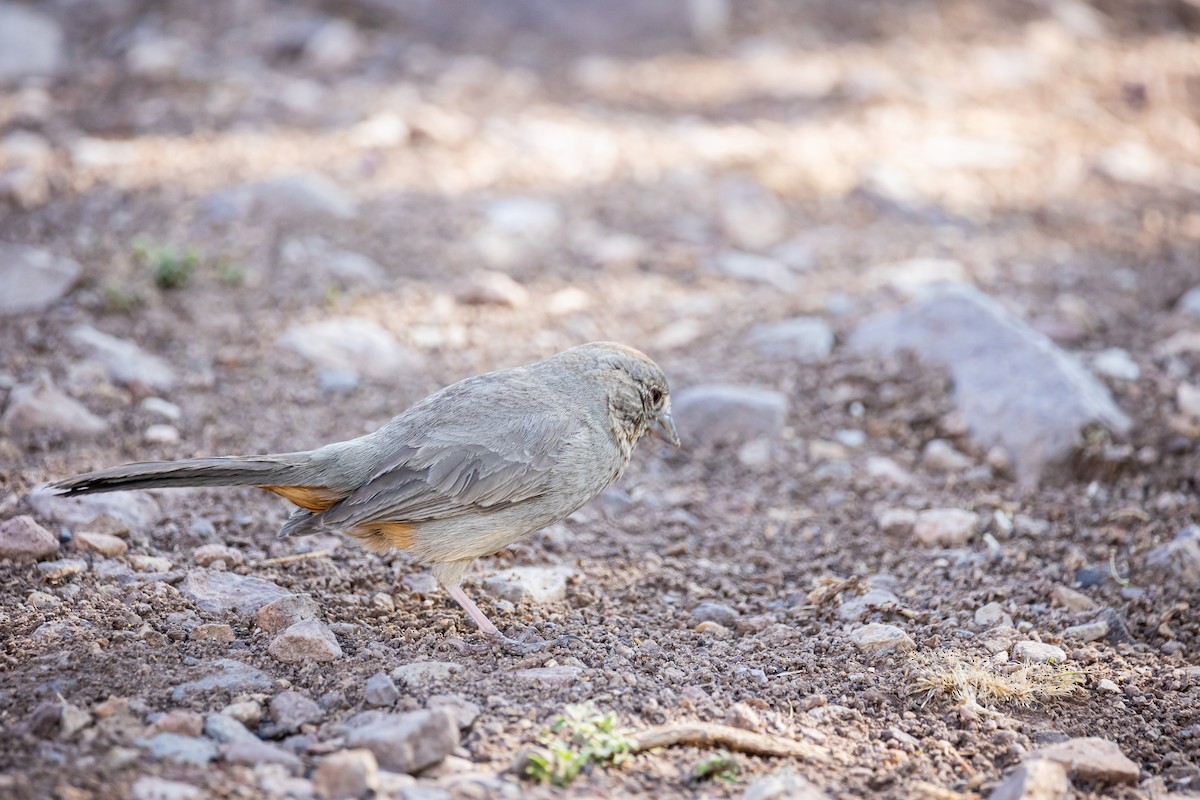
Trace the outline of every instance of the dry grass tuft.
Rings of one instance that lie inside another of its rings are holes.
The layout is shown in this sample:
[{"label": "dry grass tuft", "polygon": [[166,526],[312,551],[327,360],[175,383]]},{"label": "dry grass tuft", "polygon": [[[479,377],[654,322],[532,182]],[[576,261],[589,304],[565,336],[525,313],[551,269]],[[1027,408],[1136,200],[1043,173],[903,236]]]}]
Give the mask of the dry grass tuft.
[{"label": "dry grass tuft", "polygon": [[1067,670],[1053,664],[993,665],[985,661],[969,661],[959,656],[948,654],[940,654],[918,668],[909,695],[925,695],[925,702],[939,696],[948,696],[963,704],[986,706],[997,704],[1013,704],[1027,706],[1073,695],[1082,688],[1087,673],[1077,670]]}]

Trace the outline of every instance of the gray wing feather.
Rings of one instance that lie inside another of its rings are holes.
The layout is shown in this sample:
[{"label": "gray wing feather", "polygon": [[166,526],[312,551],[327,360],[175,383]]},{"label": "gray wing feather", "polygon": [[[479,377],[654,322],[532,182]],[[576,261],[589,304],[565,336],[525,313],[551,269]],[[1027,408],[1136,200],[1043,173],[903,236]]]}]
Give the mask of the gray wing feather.
[{"label": "gray wing feather", "polygon": [[445,422],[419,433],[407,431],[405,445],[396,447],[372,477],[343,500],[310,520],[311,526],[321,529],[342,529],[373,522],[413,522],[451,517],[474,511],[503,508],[538,496],[549,489],[549,476],[561,443],[571,430],[573,420],[559,408],[557,413],[544,408],[533,414],[490,413],[475,411],[469,424]]}]

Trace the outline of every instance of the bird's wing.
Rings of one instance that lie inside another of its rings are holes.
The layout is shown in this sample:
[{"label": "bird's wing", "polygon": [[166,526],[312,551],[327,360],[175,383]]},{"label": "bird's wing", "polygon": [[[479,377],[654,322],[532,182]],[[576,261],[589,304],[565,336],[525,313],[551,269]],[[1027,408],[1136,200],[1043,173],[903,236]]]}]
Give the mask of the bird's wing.
[{"label": "bird's wing", "polygon": [[372,522],[413,522],[457,516],[470,511],[498,509],[535,497],[548,490],[550,470],[557,463],[560,447],[577,425],[569,410],[556,403],[526,402],[519,411],[511,401],[494,403],[472,403],[470,408],[448,409],[443,403],[435,419],[422,419],[424,409],[418,409],[371,478],[354,491],[311,521],[321,529],[345,529]]}]

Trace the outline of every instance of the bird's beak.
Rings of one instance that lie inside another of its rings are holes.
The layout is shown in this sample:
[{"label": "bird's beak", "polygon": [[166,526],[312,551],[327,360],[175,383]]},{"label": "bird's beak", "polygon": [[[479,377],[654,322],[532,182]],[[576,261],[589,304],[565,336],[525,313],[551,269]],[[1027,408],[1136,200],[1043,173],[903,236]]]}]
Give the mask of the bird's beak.
[{"label": "bird's beak", "polygon": [[677,448],[682,446],[671,415],[669,406],[668,404],[657,417],[650,431],[653,436]]}]

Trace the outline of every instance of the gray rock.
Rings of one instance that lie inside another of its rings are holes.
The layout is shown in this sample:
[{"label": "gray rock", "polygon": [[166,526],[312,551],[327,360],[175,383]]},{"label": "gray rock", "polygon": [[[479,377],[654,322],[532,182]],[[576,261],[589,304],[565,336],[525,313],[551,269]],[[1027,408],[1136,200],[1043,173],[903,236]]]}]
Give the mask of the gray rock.
[{"label": "gray rock", "polygon": [[341,658],[343,654],[334,634],[324,623],[314,619],[308,619],[294,624],[276,636],[268,646],[268,653],[278,660],[287,663],[294,663],[310,659],[320,662],[332,661]]},{"label": "gray rock", "polygon": [[926,468],[936,472],[953,473],[965,471],[973,465],[972,459],[959,451],[948,441],[940,439],[935,439],[928,442],[922,450],[922,462]]},{"label": "gray rock", "polygon": [[221,710],[221,715],[231,718],[245,726],[256,726],[261,722],[263,710],[261,702],[251,699],[231,703]]},{"label": "gray rock", "polygon": [[47,76],[56,73],[64,63],[63,34],[58,24],[53,18],[26,5],[13,3],[0,3],[0,82],[7,82],[31,76]]},{"label": "gray rock", "polygon": [[162,516],[159,505],[153,496],[144,491],[122,492],[71,497],[65,497],[44,486],[31,491],[26,497],[38,517],[74,530],[82,529],[119,535],[134,531],[145,531]]},{"label": "gray rock", "polygon": [[210,613],[221,614],[232,612],[244,616],[254,613],[264,605],[288,596],[287,590],[265,579],[228,572],[194,567],[180,585],[179,590],[182,595],[192,601],[202,610]]},{"label": "gray rock", "polygon": [[179,406],[164,399],[152,396],[144,398],[139,404],[139,409],[149,414],[155,415],[164,419],[172,421],[179,421],[182,417],[182,410]]},{"label": "gray rock", "polygon": [[187,41],[169,37],[154,37],[142,39],[133,43],[125,53],[125,63],[132,74],[154,80],[165,80],[178,77],[187,59],[192,53],[192,49]]},{"label": "gray rock", "polygon": [[303,620],[319,618],[320,610],[314,599],[309,594],[288,594],[262,606],[256,612],[256,621],[263,630],[271,634],[278,633]]},{"label": "gray rock", "polygon": [[180,702],[193,695],[219,689],[232,693],[271,689],[275,686],[273,680],[260,670],[236,660],[222,658],[211,661],[209,673],[202,678],[177,685],[172,692],[171,698],[173,702]]},{"label": "gray rock", "polygon": [[1012,771],[1009,775],[989,796],[989,800],[1057,800],[1067,795],[1070,789],[1070,783],[1066,771],[1060,763],[1049,759],[1037,758],[1025,762]]},{"label": "gray rock", "polygon": [[387,281],[386,271],[378,262],[363,254],[335,247],[323,238],[314,236],[300,239],[289,239],[281,249],[281,261],[284,268],[297,280],[303,280],[310,283],[314,294],[318,292],[323,295],[332,283],[346,290],[382,287]]},{"label": "gray rock", "polygon": [[848,621],[858,620],[868,613],[876,609],[896,608],[900,606],[899,598],[892,592],[881,588],[870,588],[861,595],[844,601],[837,609],[837,615],[840,619]]},{"label": "gray rock", "polygon": [[877,522],[882,532],[891,535],[905,535],[910,534],[915,526],[917,515],[914,510],[905,508],[892,508],[883,510],[877,518]]},{"label": "gray rock", "polygon": [[203,733],[209,738],[221,744],[244,740],[257,740],[257,736],[248,729],[243,723],[226,713],[213,713],[207,715],[204,720]]},{"label": "gray rock", "polygon": [[948,283],[969,283],[969,275],[961,262],[951,259],[929,258],[915,258],[873,268],[870,273],[878,281],[910,297],[916,296],[939,284]]},{"label": "gray rock", "polygon": [[348,748],[365,748],[374,754],[380,766],[391,771],[412,774],[438,763],[459,746],[459,728],[452,714],[444,710],[420,710],[404,714],[392,715],[349,731],[345,739]]},{"label": "gray rock", "polygon": [[480,708],[476,704],[456,695],[439,694],[430,696],[426,702],[426,707],[430,709],[444,709],[453,715],[460,729],[465,730],[473,724],[480,714]]},{"label": "gray rock", "polygon": [[320,721],[324,716],[324,712],[316,702],[298,692],[292,691],[286,691],[278,694],[270,701],[270,713],[277,734],[291,733],[300,729],[303,725]]},{"label": "gray rock", "polygon": [[1063,585],[1056,585],[1051,592],[1051,598],[1054,602],[1070,611],[1079,612],[1092,610],[1096,609],[1096,604],[1091,598],[1079,591]]},{"label": "gray rock", "polygon": [[16,385],[12,388],[4,414],[0,418],[0,426],[12,433],[21,435],[52,434],[75,437],[92,437],[108,429],[107,423],[95,415],[84,405],[58,389],[47,375],[39,375],[32,383]]},{"label": "gray rock", "polygon": [[1062,633],[1065,638],[1090,642],[1106,638],[1110,632],[1110,626],[1107,619],[1102,618],[1091,622],[1066,628]]},{"label": "gray rock", "polygon": [[489,267],[500,270],[509,268],[542,252],[560,236],[564,216],[558,205],[550,201],[531,197],[508,197],[493,201],[485,211],[485,222],[472,236],[471,243],[474,250]]},{"label": "gray rock", "polygon": [[1147,557],[1147,564],[1150,568],[1164,571],[1188,586],[1200,586],[1200,525],[1189,525],[1176,534],[1173,540],[1152,550]]},{"label": "gray rock", "polygon": [[46,582],[59,583],[86,572],[88,568],[88,563],[80,559],[61,559],[60,560],[40,562],[36,568]]},{"label": "gray rock", "polygon": [[356,749],[336,752],[320,760],[313,773],[313,786],[317,797],[327,800],[341,800],[348,798],[363,800],[370,797],[380,789],[378,762],[373,752],[367,749]]},{"label": "gray rock", "polygon": [[143,433],[143,440],[148,444],[155,444],[164,445],[177,444],[181,439],[178,429],[171,425],[159,423],[148,426]]},{"label": "gray rock", "polygon": [[752,252],[768,248],[782,240],[788,234],[788,218],[786,210],[776,195],[757,181],[746,177],[734,177],[723,182],[719,188],[719,208],[722,227],[735,246]]},{"label": "gray rock", "polygon": [[322,71],[338,71],[352,66],[363,54],[364,44],[356,26],[351,22],[343,18],[331,18],[324,22],[312,35],[305,44],[303,51],[304,59],[313,67]]},{"label": "gray rock", "polygon": [[774,358],[795,360],[804,363],[820,362],[830,355],[834,344],[834,334],[828,324],[818,317],[799,317],[780,322],[763,324],[752,329],[748,338],[749,343],[766,356]]},{"label": "gray rock", "polygon": [[743,800],[829,800],[829,796],[805,778],[789,771],[785,771],[778,774],[756,780],[747,787]]},{"label": "gray rock", "polygon": [[1032,641],[1019,641],[1013,645],[1011,656],[1014,661],[1024,661],[1036,663],[1065,663],[1067,656],[1063,649],[1055,645]]},{"label": "gray rock", "polygon": [[771,257],[729,248],[717,254],[711,264],[711,269],[718,274],[745,281],[769,286],[782,292],[789,293],[797,290],[798,284],[796,276],[785,264]]},{"label": "gray rock", "polygon": [[418,355],[400,343],[387,331],[373,322],[362,318],[340,317],[293,327],[287,330],[279,340],[279,346],[297,353],[319,368],[330,370],[345,370],[383,381],[394,381],[417,368],[421,360]]},{"label": "gray rock", "polygon": [[394,681],[407,685],[411,688],[419,688],[427,684],[448,679],[453,676],[462,672],[463,668],[457,664],[449,662],[426,661],[428,662],[416,662],[399,666],[392,670],[391,677]]},{"label": "gray rock", "polygon": [[303,763],[297,755],[276,745],[254,738],[249,739],[240,739],[221,746],[219,750],[222,759],[228,763],[255,766],[262,764],[278,764],[293,772],[299,772],[303,767]]},{"label": "gray rock", "polygon": [[227,567],[238,567],[244,563],[244,557],[241,551],[221,543],[211,543],[195,548],[192,552],[193,560],[203,567],[208,567],[216,561],[223,561]]},{"label": "gray rock", "polygon": [[528,303],[529,293],[522,285],[505,273],[493,270],[475,272],[458,294],[459,302],[471,305],[493,305],[519,309]]},{"label": "gray rock", "polygon": [[1197,285],[1186,292],[1179,300],[1176,306],[1177,310],[1185,314],[1196,317],[1200,317],[1200,285]]},{"label": "gray rock", "polygon": [[203,789],[186,783],[150,776],[144,776],[137,779],[132,786],[132,794],[133,800],[201,800],[208,795]]},{"label": "gray rock", "polygon": [[217,746],[212,742],[205,739],[167,732],[157,734],[138,743],[154,758],[201,766],[217,758]]},{"label": "gray rock", "polygon": [[888,652],[905,652],[915,649],[915,643],[905,631],[895,626],[876,623],[870,623],[854,630],[850,635],[851,641],[863,651],[869,654],[878,654]]},{"label": "gray rock", "polygon": [[[0,242],[0,317],[19,314],[42,312],[66,295],[78,279],[82,271],[81,265],[72,260],[58,257],[48,252],[23,245]],[[0,65],[4,60],[4,44],[0,42]],[[3,25],[4,6],[0,6],[0,31]],[[0,32],[0,41],[5,36]],[[0,77],[4,69],[0,66]]]},{"label": "gray rock", "polygon": [[1091,365],[1092,370],[1098,375],[1112,379],[1126,381],[1136,381],[1140,376],[1140,368],[1127,351],[1119,348],[1109,348],[1097,354],[1092,358]]},{"label": "gray rock", "polygon": [[953,378],[955,398],[974,436],[986,446],[1000,445],[1010,453],[1022,481],[1036,483],[1047,466],[1067,461],[1081,443],[1084,429],[1096,423],[1119,435],[1129,432],[1130,420],[1116,405],[1107,389],[1072,357],[1010,313],[990,297],[968,286],[954,286],[931,290],[906,308],[869,319],[852,335],[850,343],[856,350],[891,355],[902,349],[914,349],[921,358],[947,368]]},{"label": "gray rock", "polygon": [[1048,759],[1062,764],[1073,778],[1085,781],[1134,784],[1138,781],[1140,771],[1138,765],[1124,755],[1116,743],[1097,737],[1081,737],[1058,743],[1034,752],[1031,757]]},{"label": "gray rock", "polygon": [[0,558],[10,559],[19,562],[28,562],[41,560],[57,555],[59,551],[59,541],[55,535],[40,525],[30,516],[22,515],[0,522]]},{"label": "gray rock", "polygon": [[966,544],[976,532],[979,521],[975,513],[961,509],[943,508],[925,510],[918,513],[913,531],[915,539],[924,546],[957,547]]},{"label": "gray rock", "polygon": [[137,345],[106,334],[86,325],[79,325],[72,329],[69,335],[71,342],[89,356],[101,362],[114,382],[129,385],[139,385],[160,391],[172,389],[179,382],[175,370],[166,360],[145,351]]},{"label": "gray rock", "polygon": [[709,621],[715,622],[726,627],[733,627],[741,615],[732,607],[726,604],[712,601],[704,601],[691,610],[691,615],[694,621],[698,623]]},{"label": "gray rock", "polygon": [[1013,619],[999,602],[990,602],[977,609],[974,614],[974,624],[979,629],[986,630],[1000,626],[1013,627]]},{"label": "gray rock", "polygon": [[384,707],[391,707],[399,698],[400,694],[393,680],[385,673],[381,672],[375,674],[367,680],[364,689],[364,700],[369,706]]},{"label": "gray rock", "polygon": [[76,547],[81,550],[100,554],[108,557],[115,558],[125,554],[128,550],[128,543],[120,537],[110,534],[83,531],[76,533],[74,540]]},{"label": "gray rock", "polygon": [[329,178],[313,172],[295,175],[251,184],[221,193],[215,199],[232,204],[233,208],[246,210],[255,215],[280,223],[297,226],[333,220],[351,220],[358,216],[358,203]]},{"label": "gray rock", "polygon": [[582,667],[570,666],[554,666],[523,669],[513,671],[509,674],[516,680],[522,682],[550,688],[564,688],[577,682],[583,672]]},{"label": "gray rock", "polygon": [[514,603],[528,601],[541,604],[562,601],[566,595],[566,579],[574,574],[574,569],[563,566],[551,567],[518,567],[490,576],[483,581],[483,586],[489,593]]},{"label": "gray rock", "polygon": [[673,415],[685,443],[708,444],[734,444],[756,439],[776,440],[781,436],[788,409],[787,397],[779,392],[759,388],[714,384],[685,388],[672,399]]}]

